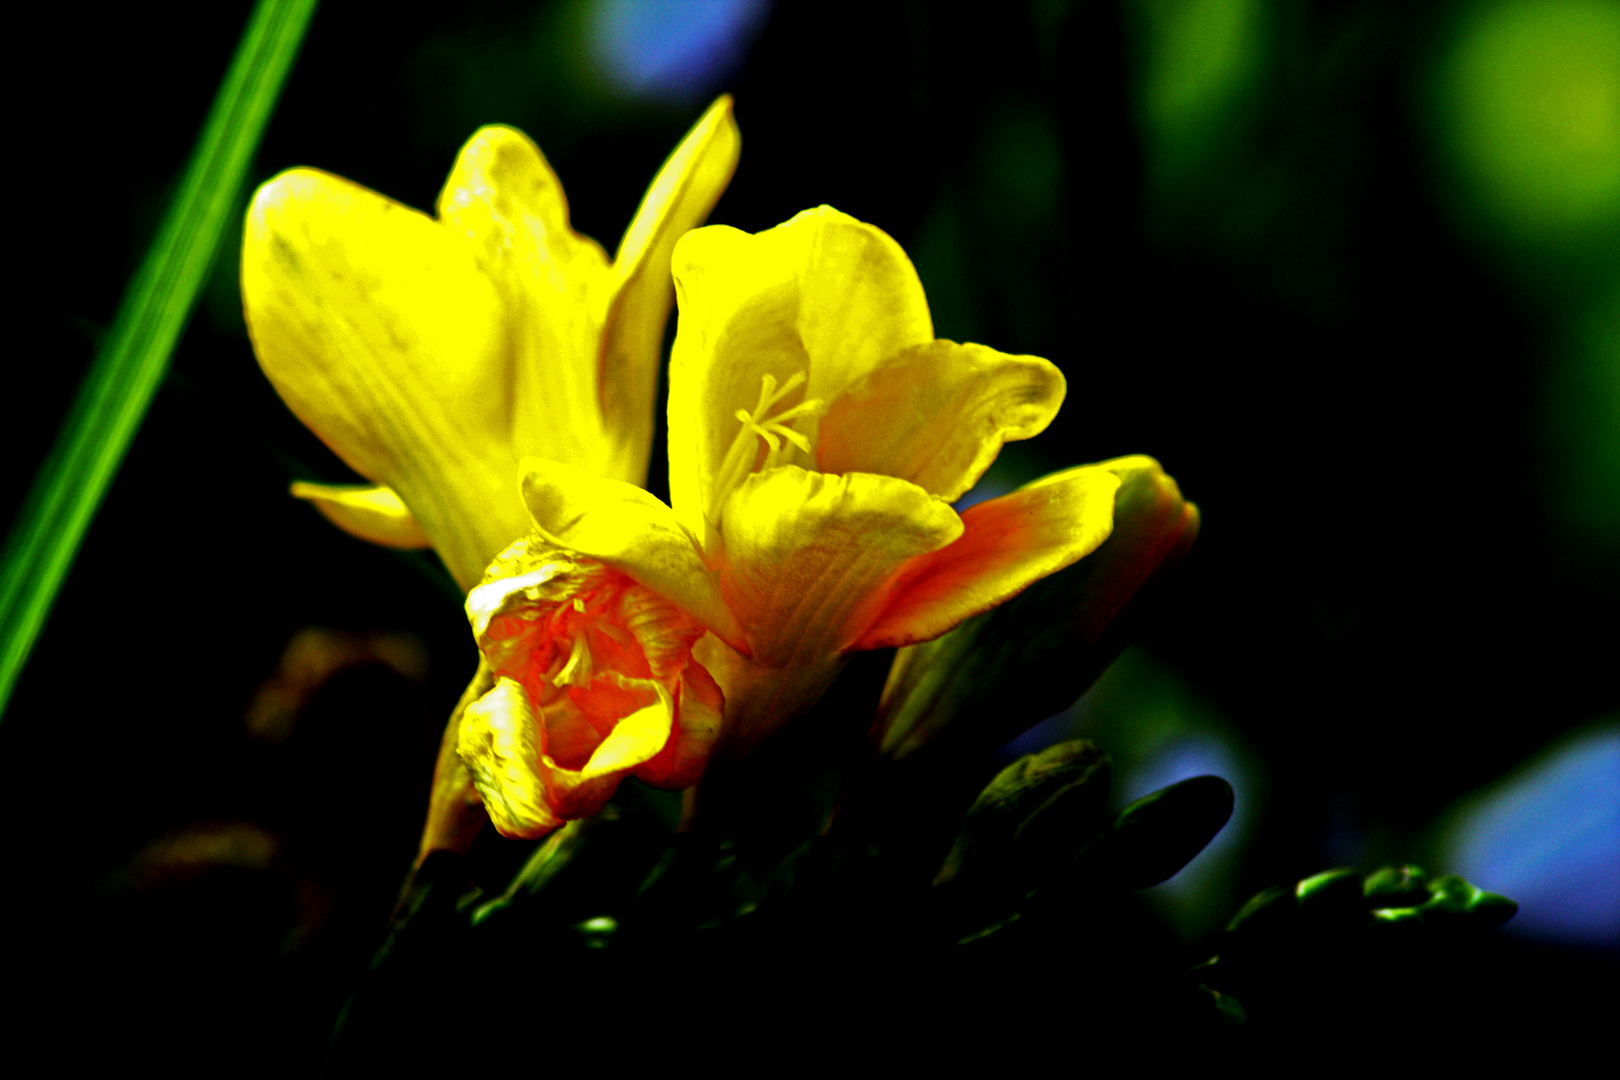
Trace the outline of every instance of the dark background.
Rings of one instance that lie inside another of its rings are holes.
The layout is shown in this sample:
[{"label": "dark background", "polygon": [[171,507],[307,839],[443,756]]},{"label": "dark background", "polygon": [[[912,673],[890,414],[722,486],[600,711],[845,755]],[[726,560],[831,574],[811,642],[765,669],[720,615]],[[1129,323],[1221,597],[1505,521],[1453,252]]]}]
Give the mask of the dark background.
[{"label": "dark background", "polygon": [[[1098,737],[1130,776],[1154,776],[1155,749],[1230,765],[1241,811],[1220,864],[1162,901],[1169,918],[1195,940],[1255,889],[1331,865],[1445,858],[1469,799],[1573,734],[1613,731],[1620,539],[1620,54],[1603,59],[1620,17],[1614,3],[1165,3],[1080,0],[953,6],[882,1],[755,4],[729,41],[634,87],[601,56],[606,9],[589,3],[355,4],[323,4],[256,160],[253,185],[292,165],[315,165],[428,209],[459,146],[480,123],[511,122],[537,139],[564,181],[577,228],[613,247],[658,165],[715,92],[736,94],[741,168],[710,220],[758,231],[823,202],[885,228],[915,257],[942,336],[1050,357],[1069,378],[1069,401],[1048,433],[1007,451],[987,482],[1010,486],[1057,466],[1151,452],[1204,510],[1205,533],[1141,644],[1085,704],[1045,730]],[[376,939],[419,829],[438,729],[476,660],[457,598],[433,562],[361,545],[283,493],[292,478],[344,480],[345,468],[287,413],[253,362],[235,289],[233,236],[0,727],[12,944],[51,962],[37,997],[55,1015],[93,1018],[93,1039],[185,1061],[227,1052],[298,1071],[311,1059]],[[61,7],[28,36],[44,62],[18,102],[20,180],[13,189],[26,284],[5,404],[3,508],[13,514],[139,259],[239,36],[247,4]],[[1612,966],[1614,944],[1555,927],[1502,944],[1502,994],[1536,983],[1551,1026]]]}]

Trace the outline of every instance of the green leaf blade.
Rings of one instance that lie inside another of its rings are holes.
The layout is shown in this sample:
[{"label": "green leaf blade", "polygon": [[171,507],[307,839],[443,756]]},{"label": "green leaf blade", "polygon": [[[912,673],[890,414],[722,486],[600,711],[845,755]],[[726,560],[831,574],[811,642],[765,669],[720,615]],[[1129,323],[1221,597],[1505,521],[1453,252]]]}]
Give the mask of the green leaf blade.
[{"label": "green leaf blade", "polygon": [[307,29],[317,0],[258,0],[163,221],[129,287],[52,448],[33,483],[0,557],[0,715],[3,711],[87,531],[149,407],[210,268],[234,202]]}]

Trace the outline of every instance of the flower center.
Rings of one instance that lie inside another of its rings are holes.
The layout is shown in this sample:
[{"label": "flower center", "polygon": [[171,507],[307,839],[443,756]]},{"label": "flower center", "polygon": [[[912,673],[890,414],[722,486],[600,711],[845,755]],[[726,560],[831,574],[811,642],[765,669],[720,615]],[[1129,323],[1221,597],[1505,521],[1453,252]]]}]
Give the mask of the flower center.
[{"label": "flower center", "polygon": [[[809,438],[791,426],[802,418],[819,416],[826,410],[822,399],[804,399],[799,404],[774,412],[780,401],[806,382],[804,371],[797,371],[779,386],[772,374],[763,374],[761,393],[753,410],[738,409],[735,415],[741,426],[726,454],[717,473],[710,504],[710,521],[718,522],[725,502],[730,493],[751,473],[779,465],[785,441],[807,455],[811,453]],[[764,442],[766,449],[761,460],[757,439]]]},{"label": "flower center", "polygon": [[[591,684],[597,666],[590,635],[598,635],[598,646],[605,637],[622,646],[627,645],[630,639],[624,631],[614,625],[608,613],[621,589],[611,582],[556,605],[550,614],[547,633],[552,643],[546,678],[557,689],[571,686],[584,687]],[[567,642],[566,658],[561,649]]]}]

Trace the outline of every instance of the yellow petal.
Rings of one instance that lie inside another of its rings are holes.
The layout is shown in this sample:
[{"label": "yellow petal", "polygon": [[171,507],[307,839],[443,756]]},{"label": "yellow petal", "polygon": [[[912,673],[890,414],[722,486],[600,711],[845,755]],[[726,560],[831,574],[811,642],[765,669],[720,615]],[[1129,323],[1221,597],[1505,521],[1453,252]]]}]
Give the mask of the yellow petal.
[{"label": "yellow petal", "polygon": [[241,281],[249,330],[262,368],[295,414],[360,474],[395,490],[464,588],[476,582],[491,557],[527,527],[526,515],[513,495],[507,330],[502,302],[463,241],[426,216],[342,179],[304,168],[282,174],[259,189],[248,212]]},{"label": "yellow petal", "polygon": [[[536,145],[525,134],[504,125],[481,128],[461,150],[437,205],[443,228],[466,242],[480,270],[492,282],[508,314],[511,360],[502,382],[490,390],[511,395],[512,447],[517,456],[528,454],[570,461],[600,473],[609,465],[597,384],[602,309],[612,286],[606,255],[597,243],[572,231],[562,185]],[[649,393],[656,382],[656,372],[648,373]]]},{"label": "yellow petal", "polygon": [[592,754],[579,774],[582,779],[591,780],[611,775],[617,776],[652,759],[665,745],[671,733],[673,714],[673,701],[666,688],[651,680],[636,680],[616,678],[621,683],[634,683],[657,692],[656,701],[619,721]]},{"label": "yellow petal", "polygon": [[670,508],[647,492],[628,483],[600,478],[574,466],[528,457],[523,462],[522,494],[536,527],[549,543],[591,557],[624,573],[639,584],[670,601],[723,639],[740,644],[743,640],[739,626],[721,598],[716,576],[708,569],[690,536],[681,528]]},{"label": "yellow petal", "polygon": [[[659,171],[622,240],[613,268],[614,284],[603,320],[604,330],[600,362],[600,404],[607,434],[612,443],[612,462],[601,474],[642,485],[653,432],[655,401],[665,324],[673,297],[670,269],[671,252],[680,236],[703,222],[730,180],[738,160],[740,139],[729,96],[723,96],[706,111]],[[532,450],[538,456],[559,456]]]},{"label": "yellow petal", "polygon": [[350,485],[328,485],[296,481],[291,486],[291,495],[312,502],[323,515],[339,527],[359,538],[388,547],[411,549],[428,547],[431,543],[396,492],[385,486]]},{"label": "yellow petal", "polygon": [[511,679],[499,678],[491,690],[467,707],[462,717],[457,750],[474,783],[495,826],[505,837],[538,838],[562,824],[562,820],[548,806],[538,764],[542,750],[539,723],[520,685]]},{"label": "yellow petal", "polygon": [[871,472],[907,479],[948,502],[956,500],[974,484],[994,460],[1004,442],[1030,438],[1046,428],[1062,403],[1066,385],[1060,370],[1043,358],[1004,354],[983,346],[939,340],[903,350],[860,379],[830,404],[818,431],[817,468],[828,473]]},{"label": "yellow petal", "polygon": [[[901,348],[933,341],[932,325],[921,285],[905,252],[882,231],[825,206],[801,213],[787,223],[753,236],[721,225],[695,230],[680,239],[671,262],[681,314],[670,370],[669,446],[671,499],[683,523],[707,547],[710,539],[704,517],[717,501],[713,481],[738,430],[737,411],[751,409],[759,397],[763,375],[784,383],[797,372],[808,377],[801,396],[829,402]],[[814,442],[815,418],[805,418],[798,428]],[[812,464],[789,453],[782,463]]]},{"label": "yellow petal", "polygon": [[977,504],[962,513],[962,537],[949,547],[918,558],[906,568],[883,611],[854,645],[858,650],[910,644],[938,637],[967,618],[996,606],[1037,580],[1066,567],[1097,548],[1112,531],[1114,497],[1121,478],[1107,466],[1082,466],[1048,476],[1004,497]]},{"label": "yellow petal", "polygon": [[892,578],[909,560],[948,545],[962,533],[962,522],[950,507],[913,484],[890,477],[865,474],[831,476],[787,465],[750,476],[731,496],[726,507],[721,588],[727,604],[737,616],[759,665],[816,664],[852,645],[883,607]]}]

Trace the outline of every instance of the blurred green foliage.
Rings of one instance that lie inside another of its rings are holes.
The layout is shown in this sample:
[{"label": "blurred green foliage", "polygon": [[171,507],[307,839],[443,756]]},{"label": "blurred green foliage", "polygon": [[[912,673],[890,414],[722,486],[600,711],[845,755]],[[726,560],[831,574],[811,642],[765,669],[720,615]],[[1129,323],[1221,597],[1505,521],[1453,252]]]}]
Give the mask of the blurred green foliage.
[{"label": "blurred green foliage", "polygon": [[1149,182],[1166,192],[1201,185],[1203,170],[1219,165],[1220,154],[1252,117],[1266,59],[1269,10],[1256,0],[1138,0],[1129,5],[1138,40],[1140,73],[1137,86],[1137,111],[1146,144]]},{"label": "blurred green foliage", "polygon": [[1620,226],[1620,6],[1609,0],[1497,0],[1476,5],[1462,14],[1454,41],[1436,67],[1435,91],[1445,127],[1442,133],[1468,194],[1495,225],[1515,239],[1542,246],[1587,244]]},{"label": "blurred green foliage", "polygon": [[1569,537],[1572,556],[1607,561],[1620,557],[1620,340],[1620,4],[1609,0],[1494,0],[1458,7],[1449,32],[1450,39],[1429,74],[1427,108],[1441,154],[1447,203],[1458,224],[1495,255],[1524,298],[1549,323],[1542,400],[1543,444],[1550,458],[1546,505]]}]

